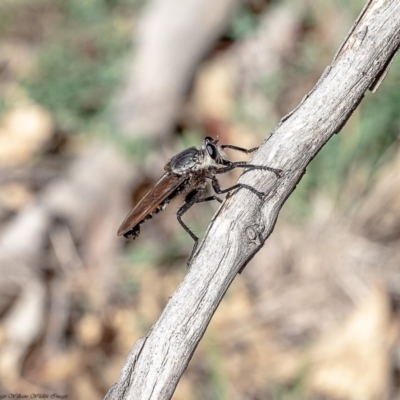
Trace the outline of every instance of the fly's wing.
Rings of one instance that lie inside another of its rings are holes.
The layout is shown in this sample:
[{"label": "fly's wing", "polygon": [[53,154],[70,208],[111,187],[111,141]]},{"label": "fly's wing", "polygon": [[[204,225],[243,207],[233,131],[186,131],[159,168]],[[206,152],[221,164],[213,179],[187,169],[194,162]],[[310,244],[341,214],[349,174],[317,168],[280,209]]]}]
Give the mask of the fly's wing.
[{"label": "fly's wing", "polygon": [[166,173],[158,180],[158,181],[153,188],[148,191],[142,199],[138,202],[125,219],[119,228],[117,234],[119,236],[124,235],[140,223],[147,217],[155,212],[160,210],[160,207],[171,194],[183,183],[184,179],[182,176],[176,176]]}]

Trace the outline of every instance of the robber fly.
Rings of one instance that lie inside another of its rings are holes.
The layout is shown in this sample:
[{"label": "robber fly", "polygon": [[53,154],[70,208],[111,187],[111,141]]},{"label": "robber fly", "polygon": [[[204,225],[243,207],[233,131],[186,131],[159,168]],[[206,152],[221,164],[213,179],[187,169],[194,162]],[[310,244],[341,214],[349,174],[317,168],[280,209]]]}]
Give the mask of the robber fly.
[{"label": "robber fly", "polygon": [[[239,183],[222,190],[216,175],[228,172],[236,168],[244,168],[248,170],[264,170],[272,172],[279,178],[281,170],[265,166],[257,166],[244,161],[234,162],[229,161],[223,149],[228,148],[250,154],[259,148],[246,149],[231,145],[218,145],[218,137],[216,140],[206,136],[201,147],[191,147],[172,157],[164,167],[165,172],[152,189],[150,189],[131,211],[121,225],[117,234],[122,235],[129,239],[136,239],[140,233],[140,225],[165,209],[169,202],[179,194],[186,193],[185,202],[179,209],[177,213],[177,220],[183,228],[193,239],[195,243],[189,261],[190,261],[197,247],[199,239],[182,220],[182,216],[196,203],[214,200],[222,203],[222,199],[216,195],[227,193],[235,189],[245,188],[262,198],[265,194],[248,185]],[[203,196],[207,186],[207,180],[211,180],[212,186],[216,194],[207,197]]]}]

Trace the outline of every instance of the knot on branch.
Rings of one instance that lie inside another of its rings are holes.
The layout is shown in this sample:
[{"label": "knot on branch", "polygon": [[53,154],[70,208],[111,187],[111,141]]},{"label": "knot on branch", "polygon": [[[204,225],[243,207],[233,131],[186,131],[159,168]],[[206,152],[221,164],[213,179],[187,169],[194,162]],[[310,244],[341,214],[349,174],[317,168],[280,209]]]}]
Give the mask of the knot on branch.
[{"label": "knot on branch", "polygon": [[246,237],[250,243],[256,246],[258,246],[262,244],[262,234],[265,228],[264,224],[260,223],[256,223],[258,224],[253,224],[246,227],[245,232]]}]

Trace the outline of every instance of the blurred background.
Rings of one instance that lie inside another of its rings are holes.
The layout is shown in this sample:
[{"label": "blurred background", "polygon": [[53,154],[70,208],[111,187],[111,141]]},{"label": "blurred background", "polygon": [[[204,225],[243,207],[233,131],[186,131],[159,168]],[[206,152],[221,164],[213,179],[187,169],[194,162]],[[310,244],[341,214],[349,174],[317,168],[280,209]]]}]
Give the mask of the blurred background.
[{"label": "blurred background", "polygon": [[[259,145],[284,115],[292,110],[318,80],[364,5],[364,0],[237,0],[1,0],[0,5],[0,394],[55,393],[73,399],[100,400],[117,378],[127,354],[137,339],[146,334],[186,273],[185,264],[193,243],[176,221],[179,200],[142,227],[142,235],[130,244],[115,234],[128,210],[161,175],[167,159],[188,146],[200,144],[204,136],[221,136],[219,141],[249,148]],[[271,238],[229,289],[175,392],[174,400],[329,400],[400,399],[400,158],[398,137],[400,132],[400,62],[397,57],[385,81],[376,94],[368,94],[340,134],[333,137],[308,168],[304,177],[284,206]],[[218,204],[199,204],[184,217],[191,228],[202,236]],[[224,179],[224,186],[233,183],[240,176],[234,172]]]}]

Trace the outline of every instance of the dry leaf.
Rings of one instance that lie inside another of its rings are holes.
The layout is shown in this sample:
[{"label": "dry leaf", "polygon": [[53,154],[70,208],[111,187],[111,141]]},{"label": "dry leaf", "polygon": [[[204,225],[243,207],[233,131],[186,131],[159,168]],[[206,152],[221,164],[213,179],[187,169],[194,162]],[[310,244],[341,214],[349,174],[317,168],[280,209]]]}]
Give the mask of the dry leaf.
[{"label": "dry leaf", "polygon": [[235,99],[235,73],[231,63],[227,57],[220,57],[204,65],[200,70],[196,79],[193,101],[196,111],[204,118],[209,118],[217,120],[230,121]]},{"label": "dry leaf", "polygon": [[312,389],[331,398],[336,398],[353,400],[386,399],[388,395],[391,363],[390,356],[391,349],[398,337],[398,323],[391,319],[391,313],[389,297],[385,290],[375,287],[370,294],[350,316],[344,323],[324,336],[311,352],[312,366],[310,381]]},{"label": "dry leaf", "polygon": [[53,125],[51,117],[47,110],[37,105],[27,105],[6,112],[0,122],[0,166],[13,166],[25,163],[31,159],[43,146],[49,139],[53,130]]},{"label": "dry leaf", "polygon": [[25,206],[32,198],[32,193],[25,185],[17,183],[12,183],[0,187],[0,205],[4,208],[11,211],[15,211],[19,210]]},{"label": "dry leaf", "polygon": [[77,336],[80,342],[84,345],[88,346],[92,346],[97,345],[100,341],[102,337],[103,331],[101,320],[98,316],[92,314],[88,314],[83,317],[80,321],[77,327]]}]

